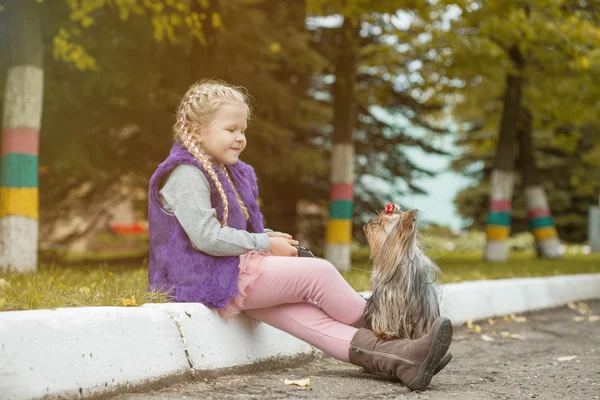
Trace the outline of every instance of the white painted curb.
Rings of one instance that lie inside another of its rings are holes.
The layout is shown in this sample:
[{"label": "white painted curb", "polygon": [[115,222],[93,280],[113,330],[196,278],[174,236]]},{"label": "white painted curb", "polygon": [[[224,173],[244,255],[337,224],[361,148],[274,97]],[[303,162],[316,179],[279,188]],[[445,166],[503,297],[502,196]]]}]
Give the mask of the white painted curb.
[{"label": "white painted curb", "polygon": [[512,313],[521,313],[560,306],[572,301],[595,299],[600,299],[600,274],[579,274],[577,275],[565,275],[550,277],[471,281],[442,285],[441,314],[450,318],[455,325],[463,324],[470,319],[474,320],[502,316]]},{"label": "white painted curb", "polygon": [[[244,316],[228,321],[220,319],[215,311],[195,303],[174,303],[170,304],[150,304],[135,308],[105,307],[68,308],[0,313],[0,400],[36,399],[47,395],[69,398],[96,395],[122,387],[130,387],[196,371],[246,365],[271,358],[313,353],[313,348],[307,344],[265,324],[257,325]],[[467,282],[442,285],[441,313],[458,325],[467,321],[558,306],[571,301],[600,298],[600,274],[564,276]]]},{"label": "white painted curb", "polygon": [[110,307],[63,308],[52,310],[37,310],[0,313],[0,400],[36,399],[48,395],[73,398],[97,395],[123,387],[127,388],[194,371],[246,365],[274,357],[308,354],[314,351],[310,345],[265,324],[256,324],[244,315],[228,322],[220,319],[216,312],[196,303],[179,303],[175,304],[155,304],[134,308]]}]

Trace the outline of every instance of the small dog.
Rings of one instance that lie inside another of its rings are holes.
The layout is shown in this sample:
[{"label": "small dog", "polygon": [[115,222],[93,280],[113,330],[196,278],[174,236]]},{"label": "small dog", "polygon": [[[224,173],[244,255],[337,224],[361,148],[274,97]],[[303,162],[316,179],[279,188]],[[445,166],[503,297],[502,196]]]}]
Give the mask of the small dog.
[{"label": "small dog", "polygon": [[363,226],[369,244],[373,266],[371,276],[372,296],[368,299],[363,319],[380,338],[385,339],[395,338],[416,339],[425,335],[434,321],[440,314],[437,287],[434,283],[440,270],[422,251],[416,223],[417,210],[402,211],[397,204],[387,204],[383,214],[379,213],[378,218],[373,219]]}]

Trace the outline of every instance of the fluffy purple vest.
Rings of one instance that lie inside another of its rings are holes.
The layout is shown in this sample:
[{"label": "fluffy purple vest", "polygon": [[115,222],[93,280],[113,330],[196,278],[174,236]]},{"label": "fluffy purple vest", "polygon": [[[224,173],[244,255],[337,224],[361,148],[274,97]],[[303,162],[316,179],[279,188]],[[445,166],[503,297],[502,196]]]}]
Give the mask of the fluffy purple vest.
[{"label": "fluffy purple vest", "polygon": [[[159,192],[162,183],[179,164],[190,164],[196,166],[204,173],[210,185],[211,191],[211,204],[217,210],[217,219],[222,220],[223,214],[223,203],[214,183],[206,171],[187,149],[177,142],[173,146],[168,157],[159,166],[150,179],[148,202],[148,212],[150,243],[149,266],[149,290],[161,290],[169,292],[172,300],[179,302],[198,302],[212,308],[221,308],[228,304],[230,300],[238,294],[239,256],[215,257],[195,249],[175,215],[167,212],[161,206]],[[214,167],[228,199],[228,213],[227,226],[256,233],[263,233],[263,217],[257,204],[258,192],[257,179],[252,167],[238,160],[235,164],[227,167],[232,180],[248,210],[250,217],[247,222],[237,200],[234,189],[221,169],[215,165]]]}]

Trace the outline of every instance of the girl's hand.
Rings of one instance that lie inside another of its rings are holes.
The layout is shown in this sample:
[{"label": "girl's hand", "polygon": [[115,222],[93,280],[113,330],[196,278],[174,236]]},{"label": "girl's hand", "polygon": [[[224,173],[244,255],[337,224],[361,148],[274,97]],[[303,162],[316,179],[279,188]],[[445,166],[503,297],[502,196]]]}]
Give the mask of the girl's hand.
[{"label": "girl's hand", "polygon": [[299,244],[299,242],[295,240],[289,239],[282,237],[269,237],[270,244],[270,248],[269,252],[275,256],[286,256],[290,257],[298,255],[298,249],[294,246]]},{"label": "girl's hand", "polygon": [[271,238],[278,237],[280,237],[288,239],[293,239],[293,238],[290,234],[279,232],[267,232],[267,236]]}]

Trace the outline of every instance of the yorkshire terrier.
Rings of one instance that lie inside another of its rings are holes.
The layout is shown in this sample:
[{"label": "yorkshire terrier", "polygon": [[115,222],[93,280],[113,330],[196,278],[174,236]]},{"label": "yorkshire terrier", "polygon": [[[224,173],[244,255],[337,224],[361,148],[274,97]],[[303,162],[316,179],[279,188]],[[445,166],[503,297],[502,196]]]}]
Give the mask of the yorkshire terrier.
[{"label": "yorkshire terrier", "polygon": [[435,282],[439,269],[434,262],[427,257],[422,250],[416,221],[418,210],[403,211],[397,204],[387,204],[384,211],[367,223],[363,227],[371,252],[370,256],[373,264],[371,278],[372,295],[367,301],[363,320],[377,336],[383,339],[399,338],[404,339],[417,339],[425,335],[436,318],[440,316],[439,303]]}]

